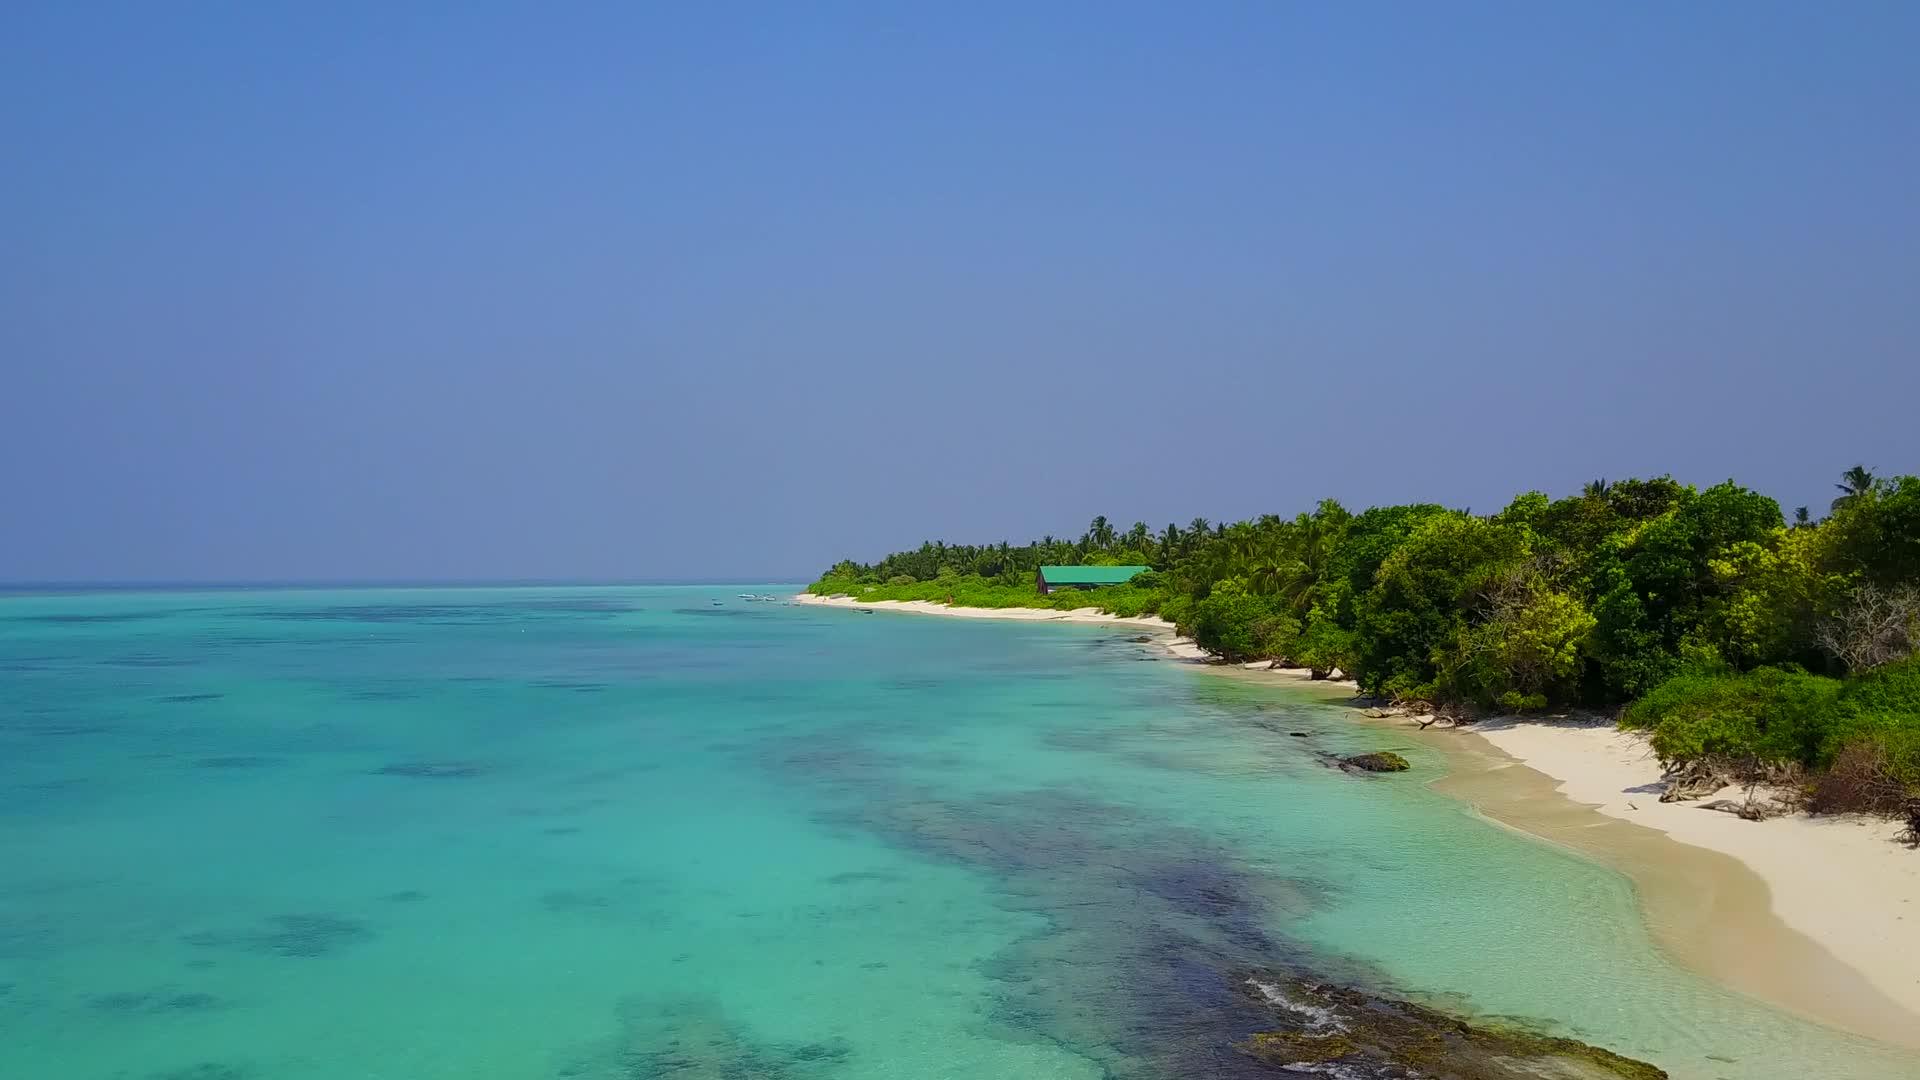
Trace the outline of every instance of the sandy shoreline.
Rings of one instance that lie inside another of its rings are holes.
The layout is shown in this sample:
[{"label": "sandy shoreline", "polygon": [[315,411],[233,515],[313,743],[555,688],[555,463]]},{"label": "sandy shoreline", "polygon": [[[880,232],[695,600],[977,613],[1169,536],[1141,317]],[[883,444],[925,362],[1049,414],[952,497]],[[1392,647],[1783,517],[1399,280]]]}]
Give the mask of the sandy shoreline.
[{"label": "sandy shoreline", "polygon": [[942,615],[950,617],[1102,624],[1139,627],[1168,634],[1174,631],[1173,624],[1156,616],[1125,617],[1110,615],[1091,607],[1068,611],[1032,608],[978,608],[951,606],[930,601],[862,601],[846,596],[829,597],[803,593],[792,597],[796,603],[822,606]]},{"label": "sandy shoreline", "polygon": [[1243,665],[1213,663],[1210,656],[1189,639],[1178,637],[1173,623],[1157,616],[1115,616],[1091,607],[1068,610],[1025,608],[1003,608],[995,609],[952,606],[930,601],[861,601],[845,596],[826,597],[803,593],[792,597],[796,603],[832,607],[927,614],[949,617],[1110,625],[1137,628],[1154,633],[1157,644],[1176,659],[1203,664],[1214,670],[1284,683],[1310,683],[1315,686],[1357,691],[1357,684],[1343,679],[1313,680],[1303,669],[1275,669],[1263,662]]},{"label": "sandy shoreline", "polygon": [[1920,1046],[1920,855],[1895,842],[1900,825],[1868,819],[1791,816],[1756,823],[1700,807],[1701,802],[1659,803],[1661,769],[1640,735],[1601,724],[1494,721],[1471,728],[1471,740],[1495,756],[1479,776],[1445,779],[1436,786],[1466,799],[1491,817],[1612,864],[1634,880],[1658,941],[1684,961],[1750,994],[1843,1028],[1902,1045]]},{"label": "sandy shoreline", "polygon": [[[1447,751],[1454,769],[1434,787],[1467,802],[1495,821],[1575,850],[1623,872],[1634,884],[1652,934],[1679,962],[1744,992],[1824,1023],[1893,1044],[1920,1047],[1920,855],[1894,843],[1896,824],[1798,816],[1755,823],[1688,803],[1659,803],[1660,768],[1637,735],[1591,724],[1495,721],[1460,730],[1436,728],[1417,733],[1423,741]],[[959,617],[1102,624],[1147,629],[1172,656],[1199,664],[1207,655],[1158,617],[1122,618],[1090,608],[1072,610],[959,608],[931,602],[871,601],[803,595],[796,602]],[[1309,680],[1305,671],[1210,663],[1209,669],[1262,682],[1354,690],[1352,682]],[[1367,721],[1404,726],[1406,720]]]}]

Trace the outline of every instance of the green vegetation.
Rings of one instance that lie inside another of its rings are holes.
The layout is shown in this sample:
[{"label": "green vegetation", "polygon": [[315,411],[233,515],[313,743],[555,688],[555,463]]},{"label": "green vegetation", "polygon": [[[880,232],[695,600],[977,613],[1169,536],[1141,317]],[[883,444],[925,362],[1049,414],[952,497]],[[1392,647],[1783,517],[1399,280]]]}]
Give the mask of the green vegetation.
[{"label": "green vegetation", "polygon": [[1742,673],[1729,669],[1689,672],[1667,679],[1626,709],[1621,722],[1626,726],[1650,729],[1652,746],[1664,761],[1679,762],[1713,759],[1750,759],[1757,762],[1792,763],[1814,768],[1830,765],[1837,751],[1835,718],[1843,685],[1841,681],[1796,670],[1765,667]]},{"label": "green vegetation", "polygon": [[940,575],[928,581],[900,580],[906,575],[896,575],[880,585],[826,577],[808,589],[823,596],[844,593],[865,601],[926,601],[981,608],[1032,608],[1070,610],[1096,606],[1106,612],[1126,616],[1157,613],[1164,594],[1151,575],[1141,575],[1151,583],[1143,588],[1137,579],[1125,586],[1114,586],[1093,590],[1065,590],[1049,595],[1038,594],[1030,572],[1016,583],[970,575]]},{"label": "green vegetation", "polygon": [[[1656,750],[1671,763],[1714,761],[1752,772],[1798,769],[1824,778],[1859,773],[1877,807],[1920,795],[1920,617],[1920,477],[1883,479],[1858,466],[1844,474],[1828,516],[1818,521],[1802,506],[1789,525],[1775,500],[1729,482],[1699,490],[1667,478],[1590,483],[1580,494],[1556,500],[1532,491],[1490,516],[1425,504],[1372,508],[1356,515],[1330,499],[1297,517],[1121,530],[1099,517],[1079,539],[979,546],[932,543],[868,564],[841,561],[811,587],[813,592],[988,607],[1099,608],[1120,615],[1158,614],[1220,658],[1306,667],[1318,678],[1344,671],[1369,693],[1460,712],[1626,707],[1625,722],[1651,729]],[[1123,586],[1039,595],[1032,581],[1041,564],[1149,565],[1154,569]]]},{"label": "green vegetation", "polygon": [[1784,768],[1803,770],[1816,778],[1812,791],[1815,808],[1897,813],[1920,792],[1920,657],[1912,657],[1845,680],[1767,666],[1743,673],[1727,669],[1684,673],[1666,681],[1625,710],[1623,725],[1650,729],[1652,745],[1663,761],[1682,763],[1708,761],[1730,765],[1735,773]]}]

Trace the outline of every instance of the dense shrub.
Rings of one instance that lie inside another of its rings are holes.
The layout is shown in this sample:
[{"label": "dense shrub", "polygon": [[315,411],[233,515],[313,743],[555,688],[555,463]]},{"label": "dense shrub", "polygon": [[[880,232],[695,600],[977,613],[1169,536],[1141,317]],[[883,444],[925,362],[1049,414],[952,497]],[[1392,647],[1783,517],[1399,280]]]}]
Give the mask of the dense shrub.
[{"label": "dense shrub", "polygon": [[1879,668],[1849,682],[1842,704],[1848,713],[1863,717],[1875,717],[1889,723],[1899,719],[1920,719],[1920,656]]},{"label": "dense shrub", "polygon": [[1912,755],[1920,749],[1920,739],[1905,739],[1905,745],[1894,745],[1900,741],[1877,737],[1845,745],[1828,769],[1819,775],[1811,789],[1808,808],[1815,813],[1859,813],[1896,814],[1901,812],[1915,796],[1915,784],[1910,775],[1903,777],[1903,764],[1910,768]]},{"label": "dense shrub", "polygon": [[1902,662],[1888,665],[1847,683],[1834,708],[1822,750],[1823,764],[1835,761],[1846,747],[1873,744],[1883,755],[1887,776],[1920,794],[1920,657]]},{"label": "dense shrub", "polygon": [[1180,627],[1190,623],[1195,602],[1191,597],[1183,593],[1176,593],[1171,595],[1164,595],[1158,602],[1157,614],[1162,618]]},{"label": "dense shrub", "polygon": [[1726,670],[1692,672],[1664,680],[1626,710],[1621,724],[1650,730],[1650,743],[1663,762],[1672,763],[1718,758],[1766,764],[1825,765],[1834,749],[1829,742],[1843,685],[1836,679],[1776,668],[1763,668],[1742,674]]},{"label": "dense shrub", "polygon": [[1054,594],[1052,598],[1059,598],[1054,606],[1067,608],[1094,607],[1113,615],[1127,617],[1159,614],[1161,605],[1167,598],[1161,590],[1141,587],[1135,582],[1124,585],[1108,587],[1080,594],[1077,598],[1066,593]]},{"label": "dense shrub", "polygon": [[1299,624],[1273,596],[1255,593],[1237,578],[1215,584],[1209,595],[1194,603],[1181,630],[1203,648],[1232,661],[1287,657],[1299,633]]},{"label": "dense shrub", "polygon": [[1350,672],[1354,664],[1354,633],[1340,626],[1335,618],[1317,604],[1311,611],[1306,624],[1294,646],[1292,660],[1310,669],[1313,678],[1326,678],[1335,671]]},{"label": "dense shrub", "polygon": [[1920,793],[1920,658],[1846,681],[1766,667],[1742,674],[1726,670],[1684,674],[1665,681],[1627,709],[1622,724],[1650,729],[1652,745],[1664,763],[1719,759],[1759,766],[1801,765],[1817,772],[1810,805],[1819,812],[1860,811],[1893,812]]},{"label": "dense shrub", "polygon": [[1167,584],[1165,575],[1157,571],[1149,570],[1135,576],[1132,580],[1127,583],[1127,587],[1142,591],[1157,592],[1164,590]]}]

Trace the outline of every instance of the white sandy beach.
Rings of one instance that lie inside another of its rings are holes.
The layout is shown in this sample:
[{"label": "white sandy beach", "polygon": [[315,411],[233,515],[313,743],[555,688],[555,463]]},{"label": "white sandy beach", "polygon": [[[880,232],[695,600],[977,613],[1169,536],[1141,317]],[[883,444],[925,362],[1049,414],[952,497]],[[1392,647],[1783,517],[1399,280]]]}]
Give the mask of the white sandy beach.
[{"label": "white sandy beach", "polygon": [[1357,685],[1346,679],[1313,680],[1305,669],[1272,668],[1268,663],[1228,664],[1213,662],[1211,656],[1187,638],[1178,637],[1173,623],[1157,616],[1118,617],[1091,607],[1068,610],[1025,608],[980,608],[949,605],[930,601],[862,601],[846,596],[827,597],[804,593],[792,597],[797,603],[835,607],[939,615],[948,617],[1097,624],[1134,627],[1155,633],[1156,643],[1175,659],[1206,665],[1212,670],[1289,683],[1312,683],[1318,686],[1358,691]]},{"label": "white sandy beach", "polygon": [[1171,634],[1174,630],[1173,624],[1156,616],[1123,617],[1111,615],[1092,607],[1067,611],[1033,608],[982,608],[951,606],[931,601],[863,601],[847,596],[825,596],[803,593],[792,597],[798,603],[837,607],[942,615],[951,617],[1103,624],[1130,626]]},{"label": "white sandy beach", "polygon": [[[1920,1036],[1920,854],[1895,841],[1900,824],[1848,817],[1817,818],[1802,814],[1756,822],[1700,807],[1711,800],[1660,803],[1661,769],[1642,735],[1601,724],[1508,721],[1477,725],[1472,730],[1510,758],[1553,779],[1566,797],[1603,814],[1658,831],[1683,844],[1729,855],[1751,868],[1766,884],[1773,913],[1866,977],[1873,986],[1915,1016],[1916,1034]],[[1739,796],[1738,788],[1722,795]]]}]

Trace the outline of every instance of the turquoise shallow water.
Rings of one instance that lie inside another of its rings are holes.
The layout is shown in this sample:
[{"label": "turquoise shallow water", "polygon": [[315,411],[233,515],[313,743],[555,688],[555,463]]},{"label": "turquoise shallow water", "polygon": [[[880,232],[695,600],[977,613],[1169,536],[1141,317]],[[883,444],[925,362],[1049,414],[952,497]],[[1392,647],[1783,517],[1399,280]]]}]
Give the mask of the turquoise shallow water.
[{"label": "turquoise shallow water", "polygon": [[1162,661],[1110,628],[952,620],[741,603],[727,587],[34,594],[0,599],[0,1077],[153,1080],[884,1078],[1173,1078],[1259,1075],[1230,1045],[1259,1026],[1234,988],[1252,968],[1302,971],[1538,1024],[1658,1062],[1681,1078],[1884,1078],[1920,1076],[1915,1057],[1794,1020],[1674,968],[1650,944],[1618,875],[1485,823],[1423,786],[1440,764],[1416,747],[1414,775],[1358,779],[1323,768],[1313,754],[1380,745],[1312,695],[1249,686]]}]

